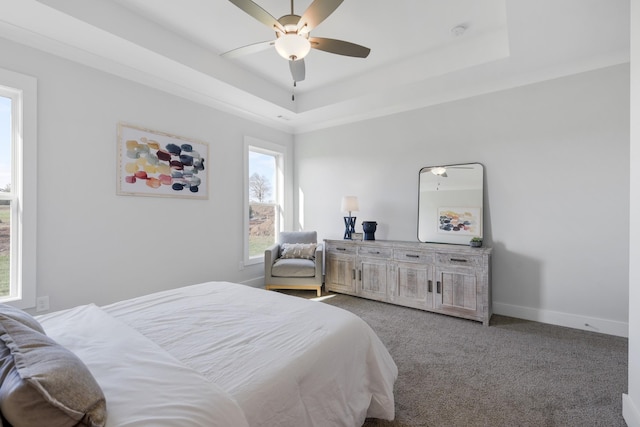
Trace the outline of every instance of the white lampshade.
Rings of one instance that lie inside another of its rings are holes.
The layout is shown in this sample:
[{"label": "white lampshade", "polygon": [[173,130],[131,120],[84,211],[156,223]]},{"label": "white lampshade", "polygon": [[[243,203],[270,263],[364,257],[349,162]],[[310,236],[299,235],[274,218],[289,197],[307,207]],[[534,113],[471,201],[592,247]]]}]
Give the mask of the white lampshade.
[{"label": "white lampshade", "polygon": [[358,200],[356,196],[344,196],[342,197],[341,206],[341,211],[346,212],[355,212],[359,211],[359,209]]},{"label": "white lampshade", "polygon": [[306,37],[293,33],[281,35],[275,42],[275,47],[278,53],[287,60],[299,60],[305,57],[309,52],[311,48],[309,40]]}]

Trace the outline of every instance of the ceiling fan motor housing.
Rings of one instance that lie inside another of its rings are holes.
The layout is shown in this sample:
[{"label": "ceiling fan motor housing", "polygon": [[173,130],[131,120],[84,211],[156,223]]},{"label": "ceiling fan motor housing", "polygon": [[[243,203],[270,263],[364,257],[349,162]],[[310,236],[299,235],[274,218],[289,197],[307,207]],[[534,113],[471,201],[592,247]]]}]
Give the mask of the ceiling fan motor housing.
[{"label": "ceiling fan motor housing", "polygon": [[[301,16],[293,14],[288,14],[290,15],[285,15],[279,18],[278,22],[284,27],[287,34],[292,33],[297,33],[298,29],[298,24]],[[276,31],[276,36],[282,34],[278,31]]]}]

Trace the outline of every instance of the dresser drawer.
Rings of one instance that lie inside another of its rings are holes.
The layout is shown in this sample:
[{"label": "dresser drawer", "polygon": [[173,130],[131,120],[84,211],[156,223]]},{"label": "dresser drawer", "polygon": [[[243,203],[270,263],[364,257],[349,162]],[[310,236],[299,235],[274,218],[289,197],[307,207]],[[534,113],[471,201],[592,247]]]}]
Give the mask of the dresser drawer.
[{"label": "dresser drawer", "polygon": [[392,256],[392,248],[384,248],[369,246],[361,246],[359,249],[358,254],[361,256],[377,258],[382,258],[387,259]]},{"label": "dresser drawer", "polygon": [[357,250],[356,246],[352,244],[344,244],[331,242],[327,242],[325,248],[328,253],[343,254],[356,254]]},{"label": "dresser drawer", "polygon": [[434,261],[433,253],[425,251],[417,250],[405,249],[395,248],[393,255],[394,260],[405,262],[426,263],[433,263]]},{"label": "dresser drawer", "polygon": [[478,268],[483,268],[483,261],[482,256],[474,255],[463,254],[449,253],[436,253],[436,261],[438,265],[455,266],[459,267]]}]

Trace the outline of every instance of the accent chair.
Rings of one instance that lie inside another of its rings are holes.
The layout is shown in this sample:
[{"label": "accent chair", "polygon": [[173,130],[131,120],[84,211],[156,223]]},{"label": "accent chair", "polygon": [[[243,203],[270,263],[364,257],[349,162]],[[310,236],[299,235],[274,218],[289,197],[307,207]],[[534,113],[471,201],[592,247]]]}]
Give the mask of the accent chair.
[{"label": "accent chair", "polygon": [[266,290],[281,289],[293,289],[316,290],[317,296],[321,296],[321,290],[323,282],[323,244],[317,242],[317,231],[300,231],[296,232],[280,232],[279,241],[265,250],[265,286]]}]

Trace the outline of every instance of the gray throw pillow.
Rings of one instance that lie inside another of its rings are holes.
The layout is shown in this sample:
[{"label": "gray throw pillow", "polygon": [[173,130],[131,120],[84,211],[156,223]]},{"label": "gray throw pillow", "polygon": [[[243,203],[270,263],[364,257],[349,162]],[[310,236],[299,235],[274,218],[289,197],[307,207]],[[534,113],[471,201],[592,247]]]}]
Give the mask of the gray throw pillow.
[{"label": "gray throw pillow", "polygon": [[104,395],[98,384],[86,366],[79,358],[43,333],[28,326],[5,312],[0,312],[0,410],[6,421],[14,427],[33,427],[46,425],[52,427],[82,426],[101,427],[106,424],[106,403]]},{"label": "gray throw pillow", "polygon": [[16,308],[7,304],[0,304],[0,314],[4,316],[12,319],[19,322],[32,329],[41,333],[46,334],[40,323],[32,316],[28,313],[18,308]]},{"label": "gray throw pillow", "polygon": [[313,243],[309,244],[297,243],[283,243],[282,245],[281,258],[288,259],[315,259],[315,252],[317,245]]}]

